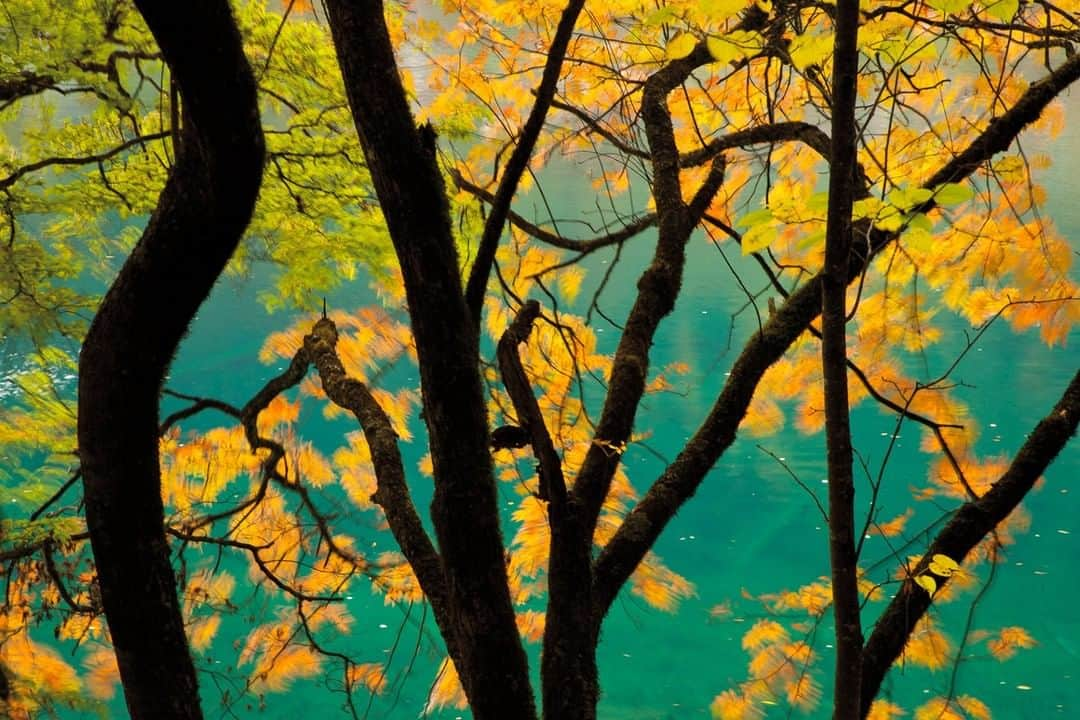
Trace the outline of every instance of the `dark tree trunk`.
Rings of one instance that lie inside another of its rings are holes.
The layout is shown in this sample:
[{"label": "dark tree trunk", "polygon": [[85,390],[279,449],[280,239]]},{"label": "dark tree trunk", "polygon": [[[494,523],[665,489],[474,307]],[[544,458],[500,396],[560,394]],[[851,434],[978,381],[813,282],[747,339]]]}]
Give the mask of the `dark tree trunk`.
[{"label": "dark tree trunk", "polygon": [[380,2],[327,0],[328,17],[356,127],[402,271],[420,368],[422,398],[435,476],[432,516],[445,572],[448,616],[439,623],[449,631],[448,645],[475,717],[481,720],[530,719],[536,715],[525,652],[519,636],[509,590],[489,442],[487,415],[480,375],[477,329],[465,303],[451,228],[447,197],[433,147],[423,142],[414,122],[400,79]]},{"label": "dark tree trunk", "polygon": [[855,176],[857,131],[854,114],[857,71],[858,0],[838,0],[832,86],[831,157],[824,271],[822,277],[822,360],[825,400],[828,488],[829,549],[836,642],[836,657],[833,708],[833,720],[858,720],[859,710],[862,639],[855,542],[853,457],[849,417],[846,341],[846,298],[851,240],[852,208],[856,191]]},{"label": "dark tree trunk", "polygon": [[80,354],[78,436],[88,523],[102,598],[130,714],[134,718],[200,718],[201,714],[196,677],[187,645],[163,523],[158,454],[158,400],[161,383],[185,330],[235,248],[249,220],[262,176],[263,146],[255,82],[242,51],[241,41],[226,0],[195,0],[185,3],[136,0],[181,90],[185,123],[176,162],[143,235],[100,305]]}]

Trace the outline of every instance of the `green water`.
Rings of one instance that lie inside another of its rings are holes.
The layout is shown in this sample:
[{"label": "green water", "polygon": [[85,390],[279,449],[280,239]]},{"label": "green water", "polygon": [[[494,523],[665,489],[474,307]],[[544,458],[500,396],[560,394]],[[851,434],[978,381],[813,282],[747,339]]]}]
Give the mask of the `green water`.
[{"label": "green water", "polygon": [[[812,502],[779,465],[755,447],[759,443],[783,457],[803,481],[820,490],[825,471],[821,439],[786,430],[765,440],[739,439],[720,460],[698,493],[663,534],[655,549],[671,567],[696,583],[697,594],[672,615],[660,613],[624,593],[606,620],[600,654],[603,694],[600,717],[622,720],[708,717],[711,698],[745,678],[747,657],[740,647],[740,636],[761,613],[759,604],[739,598],[743,589],[754,594],[794,587],[827,573],[826,535]],[[980,696],[1000,718],[1080,717],[1080,687],[1074,678],[1080,649],[1078,513],[1080,446],[1075,440],[1047,472],[1045,485],[1024,502],[1033,517],[1032,530],[1011,547],[975,614],[975,627],[989,629],[1022,624],[1040,644],[1005,663],[983,658],[964,658],[957,675],[959,692]],[[712,245],[697,237],[692,244],[683,292],[674,315],[663,324],[652,353],[654,367],[679,359],[693,367],[684,384],[685,395],[648,398],[638,428],[654,430],[650,446],[672,458],[706,413],[746,335],[757,326],[752,314],[730,315],[745,299]],[[1013,454],[1035,423],[1048,411],[1076,369],[1080,331],[1074,331],[1067,346],[1047,349],[1031,334],[1016,337],[1001,324],[991,330],[956,372],[966,386],[958,391],[984,429],[978,449],[983,454]],[[255,299],[261,281],[223,280],[199,315],[173,369],[168,387],[241,404],[277,369],[257,364],[256,353],[266,334],[287,324],[291,318],[264,314]],[[401,720],[418,716],[441,653],[431,619],[421,609],[388,608],[359,581],[348,604],[355,620],[351,636],[330,643],[366,661],[389,662],[390,690],[370,700],[361,693],[357,703],[366,717]],[[324,717],[341,711],[342,697],[326,691],[326,678],[296,682],[287,693],[268,695],[263,711],[242,702],[225,711],[212,675],[203,676],[206,716]],[[886,475],[882,517],[894,516],[910,503],[910,488],[926,485],[926,456],[918,451],[918,432],[905,426]],[[624,318],[637,276],[652,251],[648,234],[628,244],[602,303],[609,316]],[[1065,159],[1043,177],[1050,195],[1047,212],[1080,248],[1080,209],[1072,198],[1075,182]],[[945,693],[950,673],[900,667],[886,684],[892,698],[910,711],[928,697]],[[855,444],[876,469],[895,420],[865,404],[854,413]],[[227,619],[221,635],[199,665],[228,675],[235,657],[231,640],[245,635],[256,616],[243,613]],[[588,193],[581,175],[568,166],[545,177],[548,196],[561,213],[574,213]],[[350,424],[317,422],[318,408],[309,402],[301,421],[307,437],[328,453],[341,444]],[[634,446],[624,456],[632,480],[640,491],[657,476],[664,463]],[[390,537],[361,516],[350,520],[349,532],[375,552],[393,547]],[[827,622],[817,640],[817,675],[828,698],[831,659]],[[362,283],[328,298],[332,307],[355,308],[373,299]],[[941,611],[945,631],[958,640],[968,606],[961,601]],[[386,388],[415,383],[415,368],[400,366],[384,378]],[[1062,149],[1080,148],[1080,129],[1075,123],[1052,145],[1063,159]],[[590,261],[590,278],[581,294],[586,298],[611,256],[599,254]],[[923,502],[909,528],[923,527],[940,515],[940,509]],[[883,540],[867,540],[863,565],[888,556]],[[413,469],[425,449],[419,440],[404,445],[406,467]],[[613,351],[618,331],[598,320],[602,350]],[[234,602],[260,602],[240,574]],[[431,483],[414,472],[416,500],[425,507]],[[733,617],[713,621],[708,609],[731,599]],[[931,371],[942,369],[956,346],[948,346],[930,357]],[[760,288],[754,267],[729,250],[729,258]],[[502,487],[503,504],[517,502],[513,488]],[[109,707],[118,718],[124,715],[119,698]],[[827,702],[812,717],[828,717]],[[468,716],[447,710],[442,717]]]},{"label": "green water", "polygon": [[[747,657],[740,647],[741,634],[762,614],[759,604],[739,598],[743,589],[755,594],[798,586],[827,573],[826,537],[813,504],[778,465],[755,447],[759,443],[783,457],[804,482],[820,489],[825,472],[821,439],[787,430],[765,440],[740,439],[721,459],[699,492],[664,533],[655,550],[696,585],[698,594],[673,615],[656,612],[625,592],[607,617],[600,654],[603,694],[601,717],[638,720],[707,717],[711,698],[745,678]],[[957,692],[977,695],[991,706],[998,718],[1080,717],[1080,691],[1073,679],[1080,643],[1080,620],[1074,608],[1080,587],[1076,524],[1080,452],[1074,440],[1047,473],[1045,486],[1026,501],[1033,529],[1010,548],[974,615],[974,627],[992,630],[1008,625],[1024,625],[1040,645],[1005,662],[966,656],[957,673]],[[731,314],[744,297],[708,243],[698,238],[692,245],[684,289],[675,314],[663,325],[652,353],[655,366],[680,358],[693,368],[685,383],[686,395],[647,399],[638,427],[653,429],[652,448],[671,458],[707,411],[741,343],[757,322],[745,312],[732,323]],[[959,391],[984,429],[978,450],[986,455],[1014,453],[1035,423],[1048,411],[1076,369],[1078,332],[1065,348],[1046,349],[1033,335],[1015,336],[1003,324],[991,330],[954,376],[968,386]],[[287,319],[265,317],[253,300],[258,284],[229,281],[220,286],[200,315],[174,369],[169,387],[239,402],[255,390],[274,369],[258,366],[254,356],[263,337]],[[351,636],[337,643],[368,660],[387,659],[397,640],[389,671],[393,689],[372,700],[368,717],[395,720],[417,717],[440,655],[429,617],[422,632],[417,607],[407,619],[402,608],[386,608],[359,583],[349,607],[357,619]],[[918,450],[919,431],[905,426],[886,474],[882,517],[894,516],[910,503],[910,489],[926,485],[926,456]],[[288,693],[268,696],[264,717],[287,718],[301,712],[327,714],[340,710],[342,697],[327,693],[322,682],[298,681]],[[908,710],[947,690],[950,674],[903,667],[892,672],[886,691]],[[604,298],[604,308],[616,318],[624,316],[638,273],[651,251],[651,238],[642,236],[628,247]],[[866,403],[853,414],[857,446],[876,470],[895,420]],[[1056,168],[1046,182],[1051,195],[1048,211],[1066,231],[1080,233],[1080,220]],[[642,490],[664,466],[651,454],[633,448],[624,456],[633,482]],[[580,191],[570,170],[547,185],[558,207],[573,210]],[[817,640],[817,675],[828,698],[831,653],[826,622]],[[960,601],[940,611],[944,629],[956,641],[970,604]],[[320,426],[314,440],[327,452],[340,445],[347,424]],[[329,299],[332,307],[351,307],[371,300],[363,288],[346,290]],[[924,527],[941,515],[938,507],[922,502],[908,528]],[[883,540],[874,537],[865,543],[864,566],[889,555]],[[928,359],[931,371],[941,370],[957,348],[948,344]],[[404,447],[407,468],[414,468],[424,448],[418,440]],[[708,609],[731,599],[733,617],[712,621]],[[361,541],[389,548],[390,536],[361,529]],[[386,378],[389,385],[414,381],[414,370],[404,366]],[[222,715],[213,686],[205,683],[208,717]],[[602,349],[612,350],[618,333],[600,322]],[[416,476],[417,501],[425,505],[429,482]],[[731,257],[747,278],[756,278],[752,265]],[[608,257],[591,261],[594,283]],[[517,502],[512,488],[501,488],[503,503]],[[1078,147],[1076,134],[1062,139],[1068,147]],[[227,625],[243,634],[241,617]],[[828,717],[824,706],[811,717]],[[230,658],[226,644],[214,648]],[[787,715],[778,708],[769,717]]]}]

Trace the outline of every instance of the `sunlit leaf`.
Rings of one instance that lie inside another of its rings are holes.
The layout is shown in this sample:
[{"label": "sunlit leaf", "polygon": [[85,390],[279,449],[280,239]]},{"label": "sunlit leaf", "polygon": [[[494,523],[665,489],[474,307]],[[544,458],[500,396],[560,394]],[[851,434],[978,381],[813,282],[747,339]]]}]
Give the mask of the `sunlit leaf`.
[{"label": "sunlit leaf", "polygon": [[986,4],[986,13],[992,17],[1003,22],[1008,22],[1012,20],[1019,10],[1020,4],[1020,0],[997,0]]},{"label": "sunlit leaf", "polygon": [[968,201],[974,197],[974,191],[971,186],[965,183],[945,183],[935,188],[933,192],[933,198],[940,205],[948,207],[961,204]]},{"label": "sunlit leaf", "polygon": [[668,60],[677,60],[686,57],[691,54],[696,46],[698,41],[696,37],[689,33],[682,33],[670,41],[667,46],[665,53]]},{"label": "sunlit leaf", "polygon": [[958,563],[948,556],[941,554],[934,554],[929,565],[929,569],[934,573],[940,577],[950,577],[959,567]]}]

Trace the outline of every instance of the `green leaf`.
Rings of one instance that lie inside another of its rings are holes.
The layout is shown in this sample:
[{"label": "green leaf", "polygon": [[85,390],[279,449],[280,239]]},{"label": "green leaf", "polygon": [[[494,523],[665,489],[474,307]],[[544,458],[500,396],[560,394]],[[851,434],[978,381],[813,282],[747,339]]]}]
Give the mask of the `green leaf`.
[{"label": "green leaf", "polygon": [[644,21],[644,25],[649,26],[656,26],[661,25],[677,17],[675,8],[669,5],[664,5],[646,17]]},{"label": "green leaf", "polygon": [[997,2],[992,2],[986,5],[986,10],[987,14],[994,18],[1003,22],[1011,21],[1019,10],[1019,0],[997,0]]},{"label": "green leaf", "polygon": [[757,210],[752,211],[744,215],[738,220],[736,224],[741,227],[751,228],[760,224],[772,221],[774,217],[772,209],[768,207],[764,207]]},{"label": "green leaf", "polygon": [[706,39],[707,47],[714,60],[723,63],[729,63],[741,59],[744,55],[739,47],[725,39],[719,37],[711,36]]},{"label": "green leaf", "polygon": [[762,222],[753,226],[750,230],[743,234],[741,246],[742,254],[745,255],[765,249],[777,238],[777,226],[771,223]]},{"label": "green leaf", "polygon": [[974,191],[968,184],[952,183],[945,183],[935,188],[933,192],[933,198],[939,205],[946,206],[951,206],[961,204],[968,201],[974,197]]},{"label": "green leaf", "polygon": [[828,207],[828,191],[822,191],[813,194],[806,200],[805,207],[810,210],[817,211],[826,212]]},{"label": "green leaf", "polygon": [[905,218],[900,209],[893,205],[885,205],[878,214],[875,219],[874,224],[879,229],[889,232],[894,232],[899,230],[903,227]]},{"label": "green leaf", "polygon": [[930,233],[933,228],[933,223],[927,215],[923,213],[917,213],[908,217],[907,224],[909,230],[918,230]]},{"label": "green leaf", "polygon": [[901,236],[900,240],[903,245],[908,248],[920,251],[926,251],[930,249],[933,239],[933,235],[925,229],[909,226],[909,229]]},{"label": "green leaf", "polygon": [[696,46],[698,41],[696,37],[689,33],[682,33],[676,37],[667,45],[666,52],[666,58],[669,60],[677,60],[686,57],[691,54]]},{"label": "green leaf", "polygon": [[957,14],[968,8],[971,4],[971,0],[928,0],[927,4],[931,7],[945,13]]},{"label": "green leaf", "polygon": [[857,220],[877,215],[882,206],[882,202],[877,198],[871,197],[856,201],[853,205],[852,214],[853,220]]},{"label": "green leaf", "polygon": [[717,62],[728,63],[752,56],[761,51],[764,45],[764,40],[759,33],[751,31],[736,30],[723,36],[711,36],[707,38],[707,46],[710,53]]},{"label": "green leaf", "polygon": [[887,200],[895,206],[905,211],[923,203],[930,199],[933,195],[932,191],[926,188],[916,187],[906,187],[902,188],[896,188],[887,194]]}]

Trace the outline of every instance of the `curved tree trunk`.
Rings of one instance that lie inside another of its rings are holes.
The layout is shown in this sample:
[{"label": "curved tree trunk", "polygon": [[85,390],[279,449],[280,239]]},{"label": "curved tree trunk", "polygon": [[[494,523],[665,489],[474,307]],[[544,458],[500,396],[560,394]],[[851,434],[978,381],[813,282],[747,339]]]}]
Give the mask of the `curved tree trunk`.
[{"label": "curved tree trunk", "polygon": [[90,327],[80,355],[78,437],[85,491],[86,513],[103,601],[129,710],[133,718],[201,718],[196,677],[187,646],[163,524],[158,451],[158,400],[161,383],[186,328],[232,254],[251,216],[261,177],[264,152],[254,78],[243,54],[241,40],[226,0],[195,0],[186,3],[136,0],[181,91],[184,123],[175,164],[144,233],[104,299]]}]

